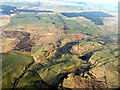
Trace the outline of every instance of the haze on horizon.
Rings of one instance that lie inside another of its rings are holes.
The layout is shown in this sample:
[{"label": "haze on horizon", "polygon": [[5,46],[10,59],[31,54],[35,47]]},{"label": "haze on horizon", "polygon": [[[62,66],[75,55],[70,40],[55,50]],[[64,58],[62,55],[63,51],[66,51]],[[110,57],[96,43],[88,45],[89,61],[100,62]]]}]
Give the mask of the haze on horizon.
[{"label": "haze on horizon", "polygon": [[[75,2],[80,2],[81,1],[86,2],[90,2],[103,3],[116,3],[120,1],[120,0],[75,0],[73,1]],[[25,1],[32,2],[45,1],[72,1],[74,0],[1,0],[2,1],[21,1],[19,2]]]}]

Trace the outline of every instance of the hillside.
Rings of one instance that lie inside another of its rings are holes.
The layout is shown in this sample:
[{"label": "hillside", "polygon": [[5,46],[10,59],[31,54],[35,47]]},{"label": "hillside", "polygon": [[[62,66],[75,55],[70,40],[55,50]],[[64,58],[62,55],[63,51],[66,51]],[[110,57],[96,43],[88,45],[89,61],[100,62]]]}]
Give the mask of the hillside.
[{"label": "hillside", "polygon": [[[108,89],[109,88],[119,88],[118,80],[120,66],[119,68],[118,64],[118,56],[119,58],[118,49],[118,30],[116,27],[118,26],[117,22],[118,18],[112,14],[103,10],[102,11],[93,9],[88,4],[79,2],[80,3],[72,2],[65,5],[62,4],[66,2],[58,2],[54,7],[54,1],[50,2],[52,3],[48,2],[36,3],[21,2],[16,5],[16,2],[4,2],[3,10],[5,14],[11,14],[9,15],[2,15],[2,19],[4,23],[1,28],[2,28],[2,51],[0,55],[2,56],[2,84],[3,88],[12,88],[16,89],[19,88],[23,89],[27,89],[31,88],[36,90],[39,89],[49,88],[62,89],[85,88],[97,89],[102,88]],[[6,7],[11,7],[7,10]],[[33,7],[30,5],[34,5]]]}]

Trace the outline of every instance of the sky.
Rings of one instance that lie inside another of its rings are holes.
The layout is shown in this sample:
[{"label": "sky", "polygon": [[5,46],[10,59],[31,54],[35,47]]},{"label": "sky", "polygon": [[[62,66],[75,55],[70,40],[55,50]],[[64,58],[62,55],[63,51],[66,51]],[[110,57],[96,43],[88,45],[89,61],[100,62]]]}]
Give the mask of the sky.
[{"label": "sky", "polygon": [[78,1],[81,2],[79,1],[88,2],[101,3],[118,3],[118,1],[120,1],[120,0],[1,0],[2,1],[26,1],[30,2],[43,1],[75,1],[73,2]]},{"label": "sky", "polygon": [[98,2],[116,2],[120,1],[120,0],[83,0],[85,1]]}]

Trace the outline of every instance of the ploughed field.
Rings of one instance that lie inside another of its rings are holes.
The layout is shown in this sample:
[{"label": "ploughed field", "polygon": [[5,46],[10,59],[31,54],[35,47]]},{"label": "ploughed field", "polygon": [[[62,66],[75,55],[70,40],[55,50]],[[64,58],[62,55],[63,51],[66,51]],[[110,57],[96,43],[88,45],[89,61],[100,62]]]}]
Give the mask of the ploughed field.
[{"label": "ploughed field", "polygon": [[[67,18],[63,15],[68,15],[68,17],[76,17],[75,13],[70,14],[63,13],[65,14],[58,14],[49,12],[45,13],[37,12],[38,13],[32,12],[24,12],[11,18],[9,24],[3,27],[2,37],[3,41],[2,44],[3,48],[2,53],[3,51],[2,60],[2,70],[3,74],[2,78],[3,88],[32,88],[36,89],[41,88],[50,88],[54,87],[59,89],[68,88],[105,88],[109,87],[110,88],[114,88],[118,87],[118,80],[117,76],[119,72],[116,70],[120,67],[117,66],[118,50],[117,38],[111,35],[111,38],[108,33],[106,36],[101,33],[102,29],[92,22],[88,20],[88,16],[83,16],[87,14],[82,12],[82,18],[77,17],[78,18]],[[96,20],[100,20],[100,24],[103,25],[100,17],[110,17],[112,16],[107,14],[100,16],[102,12],[91,12],[90,15],[96,15]],[[69,86],[70,82],[75,83],[74,87]],[[99,13],[98,18],[96,13]],[[79,16],[79,14],[76,15]]]}]

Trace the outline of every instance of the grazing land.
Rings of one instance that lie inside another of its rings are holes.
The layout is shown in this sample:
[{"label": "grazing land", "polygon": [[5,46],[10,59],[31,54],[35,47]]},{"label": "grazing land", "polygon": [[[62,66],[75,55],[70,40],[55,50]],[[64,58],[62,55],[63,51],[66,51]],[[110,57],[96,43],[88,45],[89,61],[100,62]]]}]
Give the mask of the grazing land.
[{"label": "grazing land", "polygon": [[[3,89],[6,88],[11,88],[15,89],[19,88],[24,89],[29,89],[29,88],[37,90],[37,89],[52,88],[59,89],[86,88],[96,89],[103,88],[113,88],[117,89],[119,87],[118,82],[119,81],[118,76],[120,72],[117,70],[120,69],[118,65],[118,56],[119,58],[118,49],[118,35],[117,23],[118,17],[116,17],[116,13],[113,6],[110,7],[114,9],[112,9],[107,12],[106,9],[100,9],[100,6],[97,6],[91,3],[76,1],[75,2],[64,0],[53,1],[47,0],[49,1],[29,2],[1,2],[3,14],[0,14],[2,18],[0,20],[2,20],[2,24],[0,28],[2,28],[2,50],[0,55],[2,56],[2,81],[1,79]],[[115,12],[113,14],[112,10]]]},{"label": "grazing land", "polygon": [[2,81],[3,85],[2,83],[3,88],[12,88],[13,85],[16,78],[18,78],[21,74],[22,72],[23,74],[23,70],[28,69],[26,67],[31,63],[33,62],[32,58],[28,57],[24,55],[21,55],[17,53],[11,52],[9,52],[2,55],[2,78],[3,76]]}]

